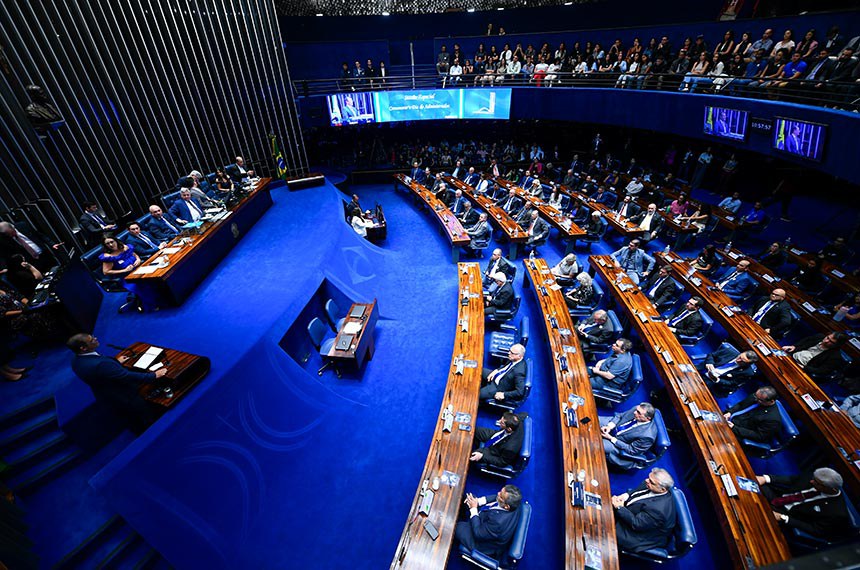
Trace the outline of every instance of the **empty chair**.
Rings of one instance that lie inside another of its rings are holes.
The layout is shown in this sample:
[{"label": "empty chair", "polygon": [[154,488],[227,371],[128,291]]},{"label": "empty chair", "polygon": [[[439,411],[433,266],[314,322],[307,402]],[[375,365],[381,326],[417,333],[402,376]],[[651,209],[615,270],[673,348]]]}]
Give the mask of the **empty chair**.
[{"label": "empty chair", "polygon": [[805,551],[827,549],[856,541],[859,533],[860,535],[860,515],[854,505],[846,496],[843,491],[842,498],[845,502],[850,519],[850,530],[843,535],[835,539],[822,538],[810,534],[796,528],[792,528],[788,529],[788,538],[790,543],[794,546]]},{"label": "empty chair", "polygon": [[533,385],[533,363],[531,358],[526,359],[526,375],[524,383],[524,394],[522,399],[513,399],[497,400],[494,398],[490,398],[484,401],[484,404],[490,407],[509,411],[513,412],[518,407],[528,399]]},{"label": "empty chair", "polygon": [[499,326],[500,330],[491,332],[490,337],[490,351],[491,357],[500,361],[507,361],[509,348],[515,344],[521,344],[525,347],[527,345],[529,337],[529,317],[523,316],[518,327],[508,324],[503,324]]},{"label": "empty chair", "polygon": [[582,305],[578,306],[574,309],[569,309],[570,316],[582,317],[586,317],[591,315],[595,309],[599,307],[604,297],[604,291],[598,282],[595,279],[592,283],[593,292],[592,301],[587,305]]},{"label": "empty chair", "polygon": [[475,549],[470,550],[460,543],[459,549],[461,557],[465,560],[487,570],[500,570],[504,568],[514,568],[523,557],[532,511],[531,505],[527,502],[523,501],[517,510],[519,514],[515,531],[509,547],[505,554],[498,560],[491,557]]},{"label": "empty chair", "polygon": [[514,298],[510,309],[506,310],[500,309],[496,309],[492,314],[487,316],[487,323],[503,323],[512,320],[517,314],[521,301],[521,297],[517,294]]},{"label": "empty chair", "polygon": [[633,552],[622,550],[622,554],[648,561],[659,563],[686,555],[698,541],[692,518],[685,496],[679,488],[673,487],[671,491],[673,497],[677,519],[677,524],[666,548],[654,548],[640,552]]},{"label": "empty chair", "polygon": [[328,355],[335,342],[335,336],[330,335],[329,329],[320,318],[315,317],[310,322],[307,328],[310,339],[313,345],[319,352],[325,363],[318,371],[319,376],[330,366],[334,368],[336,375],[340,378],[341,374],[334,361]]},{"label": "empty chair", "polygon": [[527,416],[523,420],[520,429],[523,429],[523,440],[519,455],[515,464],[508,466],[498,466],[479,463],[478,465],[481,472],[506,479],[511,479],[519,475],[525,469],[529,462],[532,452],[534,435],[533,432],[533,422],[532,418]]},{"label": "empty chair", "polygon": [[637,391],[643,380],[643,376],[641,362],[639,355],[631,353],[632,361],[632,367],[629,379],[620,389],[612,387],[607,385],[602,388],[593,388],[593,394],[595,399],[606,402],[612,405],[618,404],[625,401]]},{"label": "empty chair", "polygon": [[[798,437],[799,431],[780,401],[776,401],[776,405],[779,411],[781,426],[780,432],[769,442],[759,442],[743,438],[739,441],[747,448],[760,453],[761,457],[767,458],[780,451]],[[736,417],[743,414],[735,414]]]},{"label": "empty chair", "polygon": [[629,453],[619,450],[617,452],[621,457],[635,462],[635,468],[639,469],[651,465],[663,456],[671,443],[668,432],[661,414],[660,410],[655,409],[655,414],[652,420],[657,430],[657,436],[651,449],[640,455]]},{"label": "empty chair", "polygon": [[341,311],[333,299],[328,299],[325,304],[325,312],[330,324],[335,332],[339,331],[342,327],[347,317],[341,315]]}]

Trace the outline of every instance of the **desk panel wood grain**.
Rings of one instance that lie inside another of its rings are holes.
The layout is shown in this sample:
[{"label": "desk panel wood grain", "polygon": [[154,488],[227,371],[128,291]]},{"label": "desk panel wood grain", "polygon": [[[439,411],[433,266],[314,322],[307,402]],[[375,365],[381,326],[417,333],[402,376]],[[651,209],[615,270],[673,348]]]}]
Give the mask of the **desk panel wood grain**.
[{"label": "desk panel wood grain", "polygon": [[[169,348],[158,347],[162,348],[162,352],[152,363],[162,363],[167,370],[166,375],[158,380],[141,385],[139,394],[151,402],[163,408],[167,409],[174,406],[206,376],[210,369],[210,358],[195,355]],[[141,372],[141,368],[135,368],[134,363],[151,347],[156,345],[143,342],[135,342],[117,355],[129,357],[123,366],[131,370]],[[172,389],[172,396],[168,397],[156,389],[168,386]]]}]

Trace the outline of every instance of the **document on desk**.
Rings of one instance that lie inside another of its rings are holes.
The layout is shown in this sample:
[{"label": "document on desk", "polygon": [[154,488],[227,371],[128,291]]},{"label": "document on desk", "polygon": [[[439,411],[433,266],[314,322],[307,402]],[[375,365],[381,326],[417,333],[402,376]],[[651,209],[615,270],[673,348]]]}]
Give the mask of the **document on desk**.
[{"label": "document on desk", "polygon": [[135,368],[139,368],[145,370],[149,368],[157,357],[163,352],[162,348],[151,346],[144,353],[133,365]]},{"label": "document on desk", "polygon": [[163,255],[164,254],[169,255],[177,253],[182,249],[179,247],[167,247],[162,250]]},{"label": "document on desk", "polygon": [[159,269],[160,269],[160,265],[156,264],[141,266],[135,271],[135,274],[142,275],[149,274],[153,273]]},{"label": "document on desk", "polygon": [[351,321],[346,323],[342,329],[345,334],[349,334],[353,335],[358,333],[362,327],[362,322]]}]

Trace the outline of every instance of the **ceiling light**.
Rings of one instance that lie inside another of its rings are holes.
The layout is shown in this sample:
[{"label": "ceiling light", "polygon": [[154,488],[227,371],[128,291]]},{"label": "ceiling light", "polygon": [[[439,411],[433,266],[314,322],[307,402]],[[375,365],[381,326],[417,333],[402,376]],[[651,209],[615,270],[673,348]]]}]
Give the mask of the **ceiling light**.
[{"label": "ceiling light", "polygon": [[386,11],[387,12],[382,12],[382,16],[390,16],[390,13]]},{"label": "ceiling light", "polygon": [[324,15],[321,13],[316,13],[315,15],[318,17],[322,17]]}]

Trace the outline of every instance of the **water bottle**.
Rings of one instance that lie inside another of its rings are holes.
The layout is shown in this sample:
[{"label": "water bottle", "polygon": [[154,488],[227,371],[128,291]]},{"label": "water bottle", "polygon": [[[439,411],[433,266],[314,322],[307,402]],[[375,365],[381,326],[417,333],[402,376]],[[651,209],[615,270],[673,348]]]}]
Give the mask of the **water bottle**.
[{"label": "water bottle", "polygon": [[732,243],[730,240],[726,245],[726,251],[731,251],[732,249]]},{"label": "water bottle", "polygon": [[669,245],[666,245],[663,251],[663,253],[667,255],[670,253],[670,249],[671,249]]},{"label": "water bottle", "polygon": [[535,253],[534,249],[532,249],[529,255],[529,259],[531,263],[533,263],[535,258]]}]

